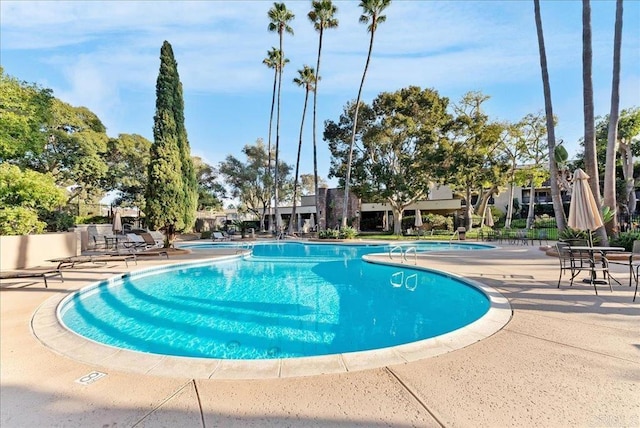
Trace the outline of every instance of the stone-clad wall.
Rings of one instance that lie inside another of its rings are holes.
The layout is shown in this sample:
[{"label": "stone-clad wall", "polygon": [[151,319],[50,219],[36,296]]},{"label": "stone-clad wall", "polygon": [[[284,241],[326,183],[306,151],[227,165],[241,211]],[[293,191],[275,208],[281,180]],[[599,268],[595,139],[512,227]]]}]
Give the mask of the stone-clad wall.
[{"label": "stone-clad wall", "polygon": [[[325,190],[324,203],[321,207],[325,207],[326,215],[326,227],[329,228],[335,229],[340,227],[343,213],[344,201],[344,189],[321,189]],[[360,219],[359,214],[360,200],[350,191],[348,214],[348,222],[359,231],[359,223]]]}]

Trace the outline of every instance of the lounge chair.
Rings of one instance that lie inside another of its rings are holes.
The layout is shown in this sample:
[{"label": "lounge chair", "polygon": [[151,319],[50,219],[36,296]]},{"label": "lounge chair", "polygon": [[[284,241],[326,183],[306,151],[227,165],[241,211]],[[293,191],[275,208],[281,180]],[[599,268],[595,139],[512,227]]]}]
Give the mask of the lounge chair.
[{"label": "lounge chair", "polygon": [[141,237],[147,246],[147,248],[161,248],[165,245],[163,241],[158,241],[149,233],[141,233],[139,236]]},{"label": "lounge chair", "polygon": [[136,254],[132,253],[128,254],[104,254],[80,256],[73,256],[51,259],[47,261],[58,263],[57,270],[59,270],[64,267],[68,267],[72,268],[79,264],[89,263],[96,264],[105,264],[112,261],[124,261],[128,268],[129,261],[133,261],[137,266],[137,259]]},{"label": "lounge chair", "polygon": [[124,248],[136,251],[147,248],[147,244],[143,238],[139,235],[131,233],[127,233],[127,241],[123,242]]},{"label": "lounge chair", "polygon": [[227,236],[226,238],[221,232],[212,232],[212,240],[215,241],[227,241],[231,239]]},{"label": "lounge chair", "polygon": [[56,277],[56,276],[60,277],[61,281],[64,282],[64,279],[60,270],[34,271],[23,270],[21,271],[10,271],[0,272],[0,279],[4,280],[7,279],[35,278],[43,278],[45,284],[45,288],[48,288],[47,278]]},{"label": "lounge chair", "polygon": [[149,231],[148,233],[152,236],[158,246],[163,247],[165,242],[165,236],[162,232],[156,231]]}]

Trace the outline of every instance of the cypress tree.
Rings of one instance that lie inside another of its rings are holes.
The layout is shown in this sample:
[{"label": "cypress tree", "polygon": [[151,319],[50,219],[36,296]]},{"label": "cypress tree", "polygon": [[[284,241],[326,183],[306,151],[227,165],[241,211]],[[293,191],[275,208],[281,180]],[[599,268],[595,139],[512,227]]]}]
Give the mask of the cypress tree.
[{"label": "cypress tree", "polygon": [[183,231],[191,228],[195,219],[195,211],[197,203],[197,181],[191,157],[184,120],[184,104],[182,88],[171,45],[166,40],[161,48],[160,59],[160,68],[156,86],[156,112],[154,118],[154,142],[151,148],[151,157],[148,172],[148,183],[145,195],[146,199],[146,216],[148,228],[164,230],[169,242],[173,241],[177,232]]}]

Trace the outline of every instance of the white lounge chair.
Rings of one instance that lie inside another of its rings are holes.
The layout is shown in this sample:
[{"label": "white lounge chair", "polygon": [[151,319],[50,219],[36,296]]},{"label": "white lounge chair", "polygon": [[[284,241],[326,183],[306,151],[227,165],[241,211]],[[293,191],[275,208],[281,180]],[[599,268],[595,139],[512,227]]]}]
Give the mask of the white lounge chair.
[{"label": "white lounge chair", "polygon": [[212,240],[215,241],[225,241],[229,240],[229,237],[225,237],[221,232],[212,232]]}]

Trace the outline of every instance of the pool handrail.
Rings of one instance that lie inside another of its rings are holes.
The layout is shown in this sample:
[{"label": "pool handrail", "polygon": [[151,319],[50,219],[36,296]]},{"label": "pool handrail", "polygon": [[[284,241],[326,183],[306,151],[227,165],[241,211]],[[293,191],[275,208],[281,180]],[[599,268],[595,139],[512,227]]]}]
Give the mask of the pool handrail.
[{"label": "pool handrail", "polygon": [[411,246],[406,249],[403,254],[403,257],[405,261],[409,262],[407,256],[409,253],[409,252],[413,251],[414,255],[414,265],[417,265],[417,247],[413,246]]},{"label": "pool handrail", "polygon": [[401,246],[397,245],[389,249],[389,257],[392,261],[393,259],[392,255],[395,250],[399,250],[400,252],[400,257],[401,263],[404,256],[403,248]]}]

